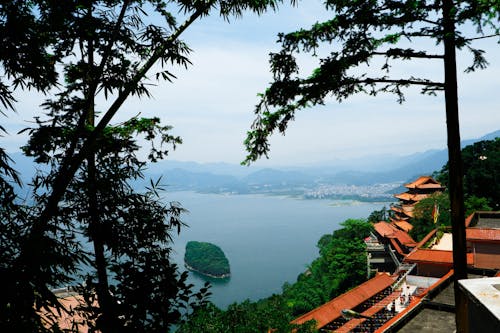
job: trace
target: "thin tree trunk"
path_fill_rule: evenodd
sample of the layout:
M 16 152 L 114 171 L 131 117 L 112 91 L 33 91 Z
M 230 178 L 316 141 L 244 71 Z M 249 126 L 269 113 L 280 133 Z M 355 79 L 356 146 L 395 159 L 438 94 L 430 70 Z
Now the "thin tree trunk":
M 91 150 L 88 154 L 87 159 L 87 188 L 89 216 L 89 232 L 94 248 L 95 262 L 95 266 L 97 273 L 97 281 L 96 292 L 100 310 L 102 315 L 100 329 L 105 333 L 115 332 L 118 329 L 114 305 L 110 295 L 103 237 L 102 232 L 102 224 L 100 218 L 97 190 L 96 167 L 96 157 L 95 150 Z M 95 125 L 95 88 L 94 53 L 94 48 L 92 36 L 90 33 L 87 42 L 87 47 L 89 70 L 87 74 L 86 82 L 87 89 L 86 98 L 88 102 L 88 113 L 87 124 L 92 130 Z M 89 3 L 88 16 L 92 18 L 92 5 Z
M 449 187 L 453 240 L 454 293 L 455 297 L 456 328 L 459 333 L 467 331 L 468 322 L 467 317 L 466 300 L 465 296 L 458 287 L 458 280 L 467 278 L 466 246 L 464 196 L 463 189 L 463 166 L 461 156 L 458 104 L 456 60 L 455 31 L 455 25 L 452 11 L 454 5 L 452 0 L 444 0 L 442 6 L 443 10 L 444 50 L 445 92 L 447 132 L 448 142 L 449 168 Z

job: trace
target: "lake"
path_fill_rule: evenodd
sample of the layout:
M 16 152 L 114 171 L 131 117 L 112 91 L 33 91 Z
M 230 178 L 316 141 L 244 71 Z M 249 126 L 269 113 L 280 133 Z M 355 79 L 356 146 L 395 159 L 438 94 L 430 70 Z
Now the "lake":
M 339 224 L 349 218 L 367 218 L 372 211 L 381 209 L 386 203 L 365 203 L 350 201 L 318 200 L 305 200 L 288 197 L 257 195 L 237 195 L 203 194 L 192 192 L 171 192 L 164 198 L 168 201 L 178 201 L 190 212 L 183 216 L 183 221 L 190 226 L 182 229 L 180 235 L 174 237 L 174 260 L 184 269 L 183 257 L 186 243 L 191 240 L 211 242 L 221 247 L 229 260 L 231 268 L 231 278 L 227 280 L 209 279 L 191 272 L 188 280 L 198 288 L 202 286 L 206 280 L 212 282 L 212 295 L 210 300 L 220 308 L 226 308 L 229 304 L 247 299 L 256 300 L 281 292 L 281 288 L 284 282 L 294 282 L 297 277 L 318 254 L 316 244 L 321 236 L 339 228 Z

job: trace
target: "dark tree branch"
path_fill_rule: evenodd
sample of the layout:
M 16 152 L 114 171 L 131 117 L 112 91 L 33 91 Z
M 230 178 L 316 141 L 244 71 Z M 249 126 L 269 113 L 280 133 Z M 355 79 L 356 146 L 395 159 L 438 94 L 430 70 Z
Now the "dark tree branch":
M 499 37 L 500 35 L 500 33 L 495 33 L 497 34 L 494 34 L 482 36 L 471 38 L 466 38 L 465 41 L 469 41 L 485 39 L 495 37 Z
M 439 26 L 439 23 L 438 22 L 426 19 L 423 19 L 419 21 L 427 23 L 437 26 Z
M 444 83 L 439 82 L 427 81 L 416 80 L 408 79 L 398 79 L 400 80 L 395 79 L 373 78 L 367 78 L 367 79 L 355 81 L 354 83 L 368 84 L 379 83 L 385 83 L 401 85 L 420 85 L 427 86 L 444 87 Z
M 396 54 L 392 54 L 389 49 L 388 51 L 384 52 L 372 52 L 371 54 L 373 55 L 389 57 L 394 58 L 399 58 L 408 59 L 413 58 L 434 59 L 443 59 L 444 57 L 443 55 L 435 54 L 429 55 L 431 54 L 426 54 L 422 52 L 415 52 Z

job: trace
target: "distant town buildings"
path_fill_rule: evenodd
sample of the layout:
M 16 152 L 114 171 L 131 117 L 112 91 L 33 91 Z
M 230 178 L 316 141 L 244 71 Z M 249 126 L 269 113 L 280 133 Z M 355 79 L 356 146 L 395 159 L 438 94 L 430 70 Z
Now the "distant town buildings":
M 394 196 L 388 192 L 401 185 L 400 183 L 380 183 L 382 184 L 364 185 L 326 184 L 321 184 L 312 189 L 306 190 L 303 197 L 310 199 L 325 199 L 323 198 L 339 199 L 352 197 L 353 198 L 358 197 L 361 199 L 377 199 L 387 201 L 391 200 Z

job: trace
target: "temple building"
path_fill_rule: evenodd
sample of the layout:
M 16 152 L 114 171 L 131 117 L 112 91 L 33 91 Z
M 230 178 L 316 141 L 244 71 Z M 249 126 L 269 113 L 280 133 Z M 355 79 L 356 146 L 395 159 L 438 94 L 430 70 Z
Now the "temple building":
M 435 193 L 443 192 L 445 188 L 440 183 L 429 176 L 422 176 L 410 183 L 404 185 L 407 189 L 407 191 L 393 196 L 399 200 L 399 203 L 391 206 L 391 210 L 394 216 L 390 219 L 393 224 L 404 231 L 408 232 L 413 228 L 410 221 L 413 216 L 414 206 L 420 201 L 430 196 Z

